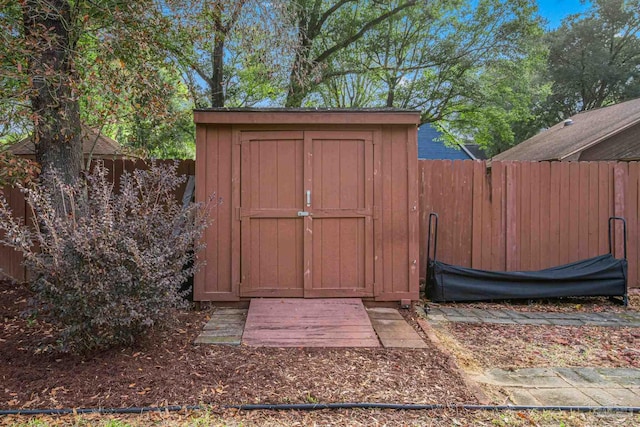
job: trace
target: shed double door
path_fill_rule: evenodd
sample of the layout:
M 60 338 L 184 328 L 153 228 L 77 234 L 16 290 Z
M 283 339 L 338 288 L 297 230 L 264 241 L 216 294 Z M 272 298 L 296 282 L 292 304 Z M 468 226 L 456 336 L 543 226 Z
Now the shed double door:
M 360 131 L 258 131 L 240 133 L 240 205 L 239 209 L 241 241 L 240 254 L 240 295 L 259 297 L 365 297 L 374 295 L 374 132 Z

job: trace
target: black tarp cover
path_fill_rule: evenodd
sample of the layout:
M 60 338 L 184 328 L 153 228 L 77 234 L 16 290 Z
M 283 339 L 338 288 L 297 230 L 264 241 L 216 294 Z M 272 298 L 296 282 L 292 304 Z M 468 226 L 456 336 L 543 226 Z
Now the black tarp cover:
M 429 271 L 427 281 L 426 296 L 434 302 L 455 301 L 473 301 L 507 299 L 530 299 L 581 296 L 626 296 L 627 259 L 616 259 L 610 253 L 560 266 L 536 271 L 499 272 L 474 269 L 456 266 L 437 261 L 429 260 Z

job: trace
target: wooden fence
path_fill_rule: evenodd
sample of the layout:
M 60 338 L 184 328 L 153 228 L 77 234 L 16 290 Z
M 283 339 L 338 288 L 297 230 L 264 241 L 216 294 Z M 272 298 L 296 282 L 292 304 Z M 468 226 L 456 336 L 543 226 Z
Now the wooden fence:
M 613 215 L 626 217 L 628 232 L 629 287 L 640 288 L 640 250 L 639 245 L 640 219 L 640 162 L 494 162 L 489 169 L 484 161 L 419 160 L 421 277 L 425 275 L 427 222 L 429 212 L 438 212 L 439 218 L 438 259 L 449 263 L 481 269 L 500 270 L 535 270 L 582 259 L 608 252 L 608 218 Z M 20 254 L 0 245 L 0 269 L 17 280 L 24 280 L 25 274 Z M 16 215 L 28 218 L 29 213 L 21 193 L 17 190 L 5 188 L 4 193 Z M 117 161 L 105 162 L 117 181 L 124 171 L 145 167 L 144 161 Z M 622 256 L 622 229 L 618 224 L 614 234 L 614 248 L 617 256 Z M 179 174 L 193 175 L 195 171 L 194 161 L 182 161 L 178 169 Z M 181 198 L 184 188 L 177 191 L 177 197 Z
M 509 271 L 520 270 L 537 270 L 594 256 L 608 252 L 608 218 L 613 215 L 626 217 L 628 232 L 629 288 L 640 288 L 640 251 L 638 246 L 640 201 L 640 162 L 493 162 L 490 168 L 482 161 L 465 161 L 419 160 L 421 277 L 425 275 L 427 227 L 428 214 L 436 211 L 439 215 L 439 229 L 437 258 L 448 263 L 480 269 Z M 622 257 L 622 225 L 614 227 L 614 248 L 616 256 Z
M 3 245 L 0 245 L 0 277 L 4 274 L 18 281 L 24 281 L 26 278 L 26 271 L 22 263 L 23 259 L 21 254 Z M 25 223 L 30 223 L 32 218 L 31 213 L 20 190 L 8 187 L 0 188 L 8 202 L 15 216 L 23 218 Z M 131 172 L 136 169 L 144 169 L 148 167 L 148 163 L 142 160 L 104 160 L 104 163 L 110 172 L 109 177 L 114 183 L 118 183 L 121 176 L 124 172 Z M 192 160 L 179 160 L 177 175 L 195 175 L 195 162 Z M 186 183 L 176 190 L 176 197 L 180 203 L 185 189 Z M 159 163 L 173 163 L 173 160 L 164 160 Z

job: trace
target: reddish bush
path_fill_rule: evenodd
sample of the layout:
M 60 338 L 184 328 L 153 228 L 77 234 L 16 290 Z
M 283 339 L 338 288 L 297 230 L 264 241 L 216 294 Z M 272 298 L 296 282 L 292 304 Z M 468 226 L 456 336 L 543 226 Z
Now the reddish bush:
M 122 176 L 119 191 L 115 192 L 103 165 L 98 164 L 85 181 L 73 186 L 66 185 L 55 175 L 45 177 L 46 183 L 25 190 L 26 198 L 35 214 L 34 224 L 26 226 L 17 222 L 11 215 L 6 200 L 0 197 L 0 229 L 6 232 L 1 242 L 22 252 L 33 279 L 31 285 L 38 302 L 38 311 L 60 327 L 59 341 L 63 349 L 78 352 L 131 343 L 149 328 L 172 318 L 171 313 L 185 302 L 179 286 L 200 266 L 194 260 L 194 253 L 201 249 L 201 237 L 207 224 L 207 207 L 195 204 L 183 209 L 176 201 L 173 192 L 185 179 L 176 175 L 177 166 L 152 165 L 149 170 L 139 170 Z M 55 209 L 54 200 L 64 202 Z

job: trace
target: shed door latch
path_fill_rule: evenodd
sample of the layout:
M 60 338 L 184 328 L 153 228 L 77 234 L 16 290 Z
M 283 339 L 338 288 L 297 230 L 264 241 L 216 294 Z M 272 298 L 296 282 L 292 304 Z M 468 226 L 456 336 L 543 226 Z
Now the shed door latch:
M 298 217 L 304 217 L 311 216 L 310 212 L 304 211 L 299 211 L 297 214 Z

